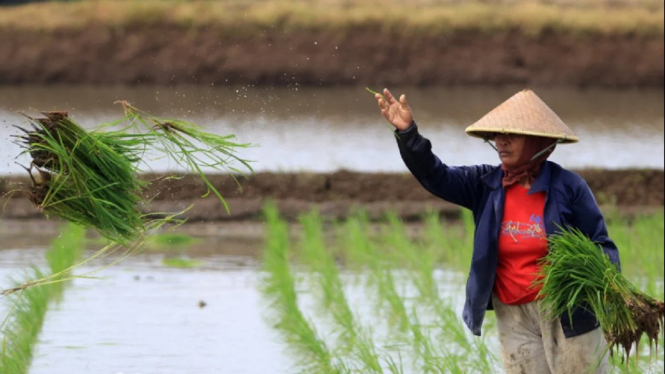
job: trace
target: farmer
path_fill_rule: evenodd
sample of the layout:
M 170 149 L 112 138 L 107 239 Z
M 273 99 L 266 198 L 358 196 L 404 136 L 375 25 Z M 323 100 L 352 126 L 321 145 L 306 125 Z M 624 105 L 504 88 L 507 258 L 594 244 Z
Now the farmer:
M 520 91 L 466 129 L 466 134 L 483 139 L 495 148 L 501 161 L 501 165 L 448 166 L 432 153 L 430 141 L 420 134 L 404 94 L 398 100 L 385 88 L 382 95 L 375 95 L 382 114 L 395 128 L 400 153 L 408 169 L 426 189 L 438 197 L 471 210 L 476 224 L 472 261 L 467 283 L 463 319 L 473 334 L 480 336 L 482 324 L 486 310 L 495 310 L 504 366 L 506 373 L 585 373 L 589 368 L 598 373 L 607 373 L 607 356 L 604 351 L 605 339 L 595 316 L 582 308 L 577 308 L 570 318 L 567 313 L 554 320 L 544 318 L 537 295 L 540 290 L 532 285 L 538 271 L 538 261 L 548 253 L 547 235 L 557 232 L 561 226 L 577 228 L 595 242 L 600 243 L 613 263 L 620 264 L 617 247 L 608 236 L 604 219 L 586 182 L 576 174 L 547 159 L 558 144 L 578 142 L 578 138 L 547 105 L 530 90 Z

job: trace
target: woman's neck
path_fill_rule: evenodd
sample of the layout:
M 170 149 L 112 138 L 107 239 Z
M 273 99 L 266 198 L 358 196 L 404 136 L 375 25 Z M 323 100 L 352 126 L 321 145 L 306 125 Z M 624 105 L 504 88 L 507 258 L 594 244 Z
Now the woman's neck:
M 520 179 L 519 184 L 521 186 L 527 189 L 530 189 L 531 185 L 529 182 L 529 179 L 525 177 L 524 177 Z

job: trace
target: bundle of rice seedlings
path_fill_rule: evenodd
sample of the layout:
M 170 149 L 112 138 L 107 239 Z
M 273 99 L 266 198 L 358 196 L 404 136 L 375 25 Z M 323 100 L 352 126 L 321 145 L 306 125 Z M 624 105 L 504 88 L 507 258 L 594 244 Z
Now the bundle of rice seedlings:
M 147 150 L 155 151 L 158 157 L 169 157 L 190 172 L 198 174 L 208 187 L 207 195 L 212 191 L 229 211 L 228 205 L 220 193 L 204 174 L 203 168 L 241 173 L 234 163 L 241 163 L 251 172 L 250 163 L 236 155 L 236 149 L 250 146 L 232 141 L 233 135 L 224 136 L 208 133 L 194 123 L 172 119 L 161 119 L 140 110 L 123 101 L 125 116 L 116 121 L 101 125 L 91 131 L 87 131 L 71 119 L 66 112 L 43 112 L 45 118 L 29 118 L 31 129 L 19 128 L 25 133 L 18 137 L 18 142 L 32 158 L 28 171 L 34 184 L 23 189 L 31 201 L 40 208 L 45 215 L 59 217 L 86 227 L 93 227 L 103 236 L 113 242 L 125 245 L 143 236 L 147 230 L 164 224 L 166 220 L 174 221 L 174 213 L 162 213 L 154 215 L 142 214 L 141 207 L 145 202 L 141 193 L 148 183 L 140 179 L 141 165 L 148 163 L 143 156 Z M 112 127 L 119 127 L 119 130 L 107 131 Z
M 47 217 L 56 216 L 86 227 L 93 227 L 103 236 L 112 241 L 124 244 L 137 238 L 144 230 L 144 217 L 138 206 L 145 183 L 136 176 L 137 163 L 140 159 L 143 144 L 140 138 L 125 138 L 118 134 L 87 131 L 70 119 L 66 112 L 44 112 L 45 118 L 29 118 L 32 129 L 19 128 L 25 133 L 17 141 L 24 147 L 23 153 L 29 153 L 33 160 L 27 169 L 33 184 L 24 189 L 30 199 Z
M 141 179 L 141 165 L 146 164 L 145 152 L 152 148 L 161 157 L 170 157 L 189 171 L 198 173 L 209 189 L 220 199 L 228 211 L 228 206 L 219 192 L 205 176 L 202 167 L 239 172 L 232 163 L 238 161 L 252 172 L 249 163 L 236 155 L 235 148 L 249 146 L 229 141 L 233 136 L 223 136 L 207 133 L 193 123 L 177 120 L 160 119 L 141 111 L 125 102 L 121 102 L 126 115 L 116 121 L 101 125 L 89 132 L 71 119 L 66 112 L 43 112 L 44 118 L 29 118 L 30 128 L 19 128 L 24 133 L 15 137 L 23 149 L 22 154 L 28 154 L 33 158 L 27 169 L 33 184 L 11 192 L 23 192 L 48 217 L 58 217 L 87 228 L 92 227 L 109 240 L 109 244 L 76 266 L 112 253 L 124 247 L 122 255 L 115 263 L 139 250 L 149 233 L 168 223 L 181 224 L 185 220 L 177 218 L 188 209 L 178 212 L 143 213 L 142 208 L 148 203 L 141 193 L 149 183 Z M 44 278 L 2 292 L 6 294 L 51 280 Z
M 576 307 L 585 308 L 595 314 L 603 331 L 611 353 L 622 347 L 626 360 L 630 357 L 631 345 L 635 344 L 636 358 L 639 353 L 639 342 L 643 334 L 647 336 L 651 349 L 655 340 L 657 350 L 657 338 L 665 323 L 664 314 L 664 303 L 645 294 L 627 280 L 600 247 L 577 229 L 566 229 L 549 237 L 550 252 L 542 259 L 541 278 L 534 283 L 542 286 L 541 293 L 544 311 L 552 318 L 570 312 Z

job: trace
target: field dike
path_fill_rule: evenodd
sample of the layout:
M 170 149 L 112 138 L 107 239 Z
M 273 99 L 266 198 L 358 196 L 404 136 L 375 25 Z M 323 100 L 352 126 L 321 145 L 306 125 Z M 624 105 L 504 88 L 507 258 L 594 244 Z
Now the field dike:
M 421 221 L 426 211 L 433 210 L 446 217 L 456 219 L 460 217 L 460 208 L 442 200 L 426 191 L 412 175 L 405 173 L 365 173 L 346 171 L 338 171 L 331 173 L 283 173 L 261 172 L 244 176 L 236 176 L 239 183 L 229 174 L 211 174 L 206 177 L 218 190 L 228 204 L 229 213 L 220 201 L 212 197 L 203 198 L 207 191 L 206 184 L 196 175 L 186 175 L 180 179 L 163 180 L 163 175 L 144 175 L 146 179 L 153 181 L 149 190 L 145 191 L 145 196 L 151 198 L 151 204 L 145 208 L 146 212 L 178 212 L 193 205 L 181 218 L 187 218 L 188 222 L 261 221 L 263 216 L 262 210 L 264 202 L 271 199 L 276 202 L 284 219 L 295 221 L 299 215 L 315 208 L 326 218 L 343 218 L 349 215 L 355 207 L 363 207 L 371 220 L 376 220 L 390 210 L 395 211 L 399 217 L 407 221 Z M 587 182 L 603 210 L 607 212 L 614 208 L 629 215 L 663 210 L 664 171 L 655 169 L 606 170 L 598 169 L 577 170 Z M 7 200 L 7 193 L 18 188 L 22 184 L 31 184 L 29 177 L 12 175 L 0 177 L 0 201 L 3 207 L 0 211 L 0 218 L 12 220 L 44 219 L 43 215 L 23 194 L 14 194 Z
M 133 1 L 98 0 L 94 1 L 59 2 L 17 7 L 4 7 L 0 17 L 0 84 L 193 84 L 216 85 L 239 84 L 264 85 L 501 85 L 505 84 L 619 87 L 663 87 L 663 3 L 649 0 L 513 1 L 419 1 L 407 4 L 396 0 L 378 1 L 258 1 L 254 2 L 166 1 L 149 0 Z

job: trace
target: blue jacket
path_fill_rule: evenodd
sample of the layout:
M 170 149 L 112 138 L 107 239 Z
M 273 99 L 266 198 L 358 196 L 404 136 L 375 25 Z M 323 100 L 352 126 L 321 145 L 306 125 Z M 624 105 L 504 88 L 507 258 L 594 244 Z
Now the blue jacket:
M 491 298 L 497 266 L 499 232 L 503 216 L 505 191 L 502 187 L 503 170 L 498 166 L 483 165 L 456 167 L 448 166 L 432 153 L 430 141 L 419 134 L 417 126 L 414 122 L 409 129 L 397 133 L 397 141 L 401 156 L 409 170 L 428 191 L 445 200 L 471 210 L 475 221 L 474 245 L 471 265 L 466 287 L 466 298 L 463 314 L 464 321 L 474 334 L 480 336 L 485 312 L 492 309 Z M 618 249 L 608 236 L 604 219 L 586 182 L 578 175 L 546 160 L 528 193 L 546 192 L 544 212 L 545 229 L 548 235 L 557 232 L 559 227 L 575 227 L 588 236 L 591 240 L 600 244 L 613 263 L 620 265 Z M 572 320 L 566 312 L 560 318 L 565 336 L 570 337 L 582 334 L 598 327 L 598 322 L 593 314 L 582 308 L 577 308 L 572 314 Z

